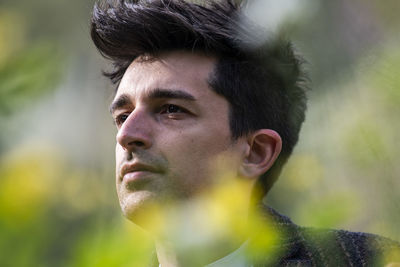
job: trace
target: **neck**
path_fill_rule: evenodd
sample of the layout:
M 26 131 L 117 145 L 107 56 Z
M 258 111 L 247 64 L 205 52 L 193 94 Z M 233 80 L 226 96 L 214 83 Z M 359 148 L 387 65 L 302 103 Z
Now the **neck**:
M 211 244 L 204 248 L 199 248 L 191 252 L 180 252 L 176 250 L 173 243 L 167 241 L 161 240 L 157 240 L 155 244 L 157 255 L 158 260 L 161 267 L 171 267 L 194 266 L 205 266 L 214 262 L 230 254 L 238 249 L 245 241 L 245 240 L 238 242 L 234 244 L 232 243 L 228 245 L 225 243 L 215 244 Z
M 177 255 L 174 249 L 172 244 L 170 242 L 166 241 L 157 240 L 155 243 L 158 261 L 162 267 L 177 267 L 182 266 L 178 263 L 177 259 Z

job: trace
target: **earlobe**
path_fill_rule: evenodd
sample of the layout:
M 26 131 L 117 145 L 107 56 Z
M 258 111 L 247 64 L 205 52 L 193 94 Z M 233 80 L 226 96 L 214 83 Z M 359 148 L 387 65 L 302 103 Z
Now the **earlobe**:
M 252 177 L 256 178 L 267 171 L 273 164 L 278 157 L 281 151 L 282 147 L 282 142 L 281 138 L 277 132 L 273 130 L 267 129 L 262 129 L 256 131 L 248 136 L 247 143 L 248 141 L 248 148 L 242 162 L 241 171 L 242 175 L 246 177 Z

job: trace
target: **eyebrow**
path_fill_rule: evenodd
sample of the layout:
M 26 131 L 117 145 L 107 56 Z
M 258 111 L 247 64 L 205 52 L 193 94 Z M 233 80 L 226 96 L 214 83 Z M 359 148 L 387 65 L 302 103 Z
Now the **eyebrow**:
M 191 101 L 196 101 L 196 98 L 192 95 L 184 91 L 180 90 L 176 90 L 166 89 L 157 88 L 153 90 L 147 95 L 147 98 L 152 99 L 166 98 L 169 99 L 181 99 Z M 118 98 L 114 100 L 110 106 L 109 111 L 110 109 L 110 113 L 112 113 L 116 110 L 128 105 L 132 104 L 131 100 L 127 94 L 123 94 L 118 97 Z
M 183 99 L 184 100 L 194 101 L 196 100 L 195 97 L 190 94 L 186 92 L 181 90 L 177 90 L 165 89 L 156 88 L 156 89 L 151 91 L 148 95 L 148 98 L 152 99 L 163 98 Z
M 115 112 L 114 111 L 128 105 L 132 104 L 132 103 L 128 95 L 127 94 L 123 94 L 121 95 L 111 103 L 109 110 L 111 114 Z

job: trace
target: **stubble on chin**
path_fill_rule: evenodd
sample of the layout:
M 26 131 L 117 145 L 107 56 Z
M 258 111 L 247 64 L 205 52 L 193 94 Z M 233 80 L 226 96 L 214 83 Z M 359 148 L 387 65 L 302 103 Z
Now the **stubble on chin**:
M 153 192 L 145 191 L 126 193 L 119 195 L 119 201 L 122 212 L 126 218 L 136 223 L 146 210 L 150 206 L 154 205 L 156 203 L 155 196 Z

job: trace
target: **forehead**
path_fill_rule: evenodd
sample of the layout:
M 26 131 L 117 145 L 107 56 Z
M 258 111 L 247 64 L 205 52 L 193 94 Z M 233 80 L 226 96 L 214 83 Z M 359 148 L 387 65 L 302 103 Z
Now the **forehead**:
M 162 54 L 156 57 L 149 58 L 139 57 L 131 63 L 124 75 L 119 86 L 116 94 L 116 98 L 122 94 L 128 94 L 137 98 L 147 95 L 153 90 L 158 89 L 174 89 L 188 91 L 195 96 L 200 97 L 205 94 L 209 94 L 211 90 L 204 90 L 208 85 L 208 81 L 213 72 L 216 60 L 214 57 L 181 51 L 175 51 Z

